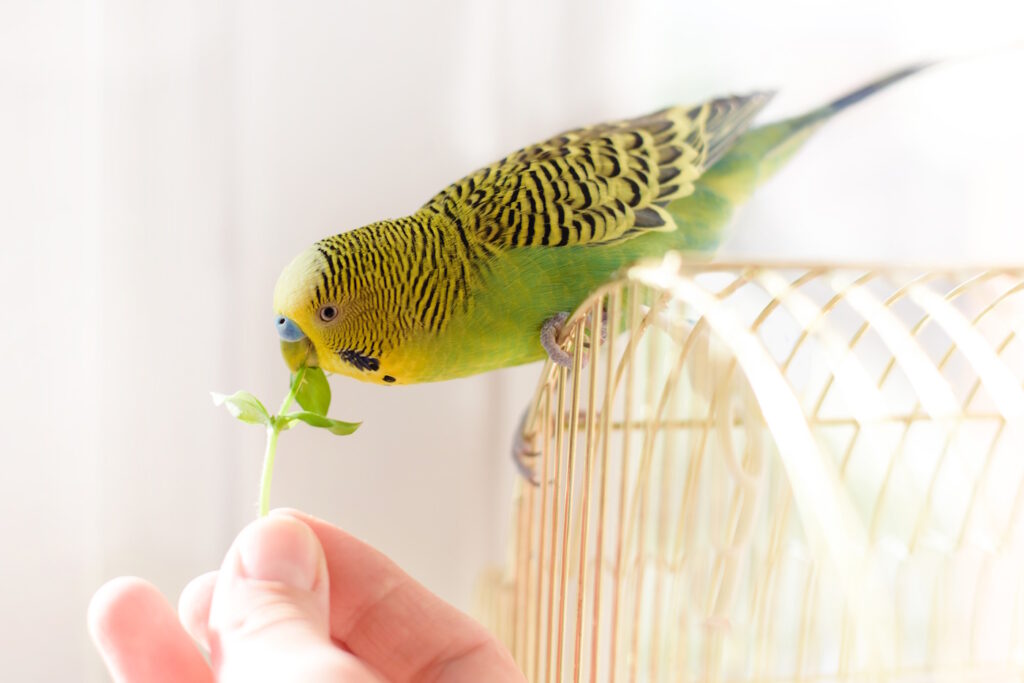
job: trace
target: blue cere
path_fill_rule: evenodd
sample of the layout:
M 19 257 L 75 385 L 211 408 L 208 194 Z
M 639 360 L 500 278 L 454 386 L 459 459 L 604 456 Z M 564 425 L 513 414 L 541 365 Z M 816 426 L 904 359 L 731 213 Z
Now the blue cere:
M 275 325 L 279 335 L 283 341 L 294 342 L 304 339 L 306 335 L 302 331 L 295 322 L 283 316 L 278 316 L 275 320 Z

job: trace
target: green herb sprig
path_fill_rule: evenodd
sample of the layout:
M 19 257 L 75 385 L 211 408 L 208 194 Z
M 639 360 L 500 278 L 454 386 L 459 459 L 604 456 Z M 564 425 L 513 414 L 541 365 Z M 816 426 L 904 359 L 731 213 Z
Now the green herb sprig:
M 252 394 L 246 391 L 238 391 L 230 395 L 210 392 L 215 405 L 224 405 L 231 415 L 243 422 L 265 426 L 267 439 L 260 484 L 259 501 L 259 516 L 265 516 L 269 511 L 269 497 L 278 437 L 281 432 L 291 428 L 296 423 L 301 421 L 313 427 L 325 429 L 336 435 L 347 435 L 353 433 L 362 423 L 344 422 L 326 417 L 331 401 L 330 386 L 321 368 L 301 367 L 291 378 L 290 389 L 276 414 L 272 416 L 264 405 Z M 288 412 L 293 402 L 297 402 L 303 410 Z

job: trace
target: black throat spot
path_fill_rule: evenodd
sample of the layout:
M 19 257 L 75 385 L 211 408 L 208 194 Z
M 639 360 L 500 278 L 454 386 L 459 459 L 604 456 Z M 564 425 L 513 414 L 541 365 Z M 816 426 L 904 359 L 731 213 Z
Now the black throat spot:
M 377 371 L 381 367 L 378 359 L 350 349 L 345 349 L 339 352 L 339 357 L 346 362 L 359 369 L 365 371 Z

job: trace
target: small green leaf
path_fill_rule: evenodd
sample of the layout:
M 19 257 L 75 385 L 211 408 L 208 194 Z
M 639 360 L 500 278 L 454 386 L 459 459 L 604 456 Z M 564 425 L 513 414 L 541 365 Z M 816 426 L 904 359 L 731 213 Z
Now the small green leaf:
M 272 426 L 272 419 L 265 407 L 255 396 L 245 391 L 238 391 L 229 396 L 213 392 L 211 394 L 215 405 L 224 405 L 231 415 L 243 422 L 268 426 Z
M 306 410 L 322 416 L 327 414 L 331 400 L 331 390 L 327 379 L 323 371 L 318 367 L 306 367 L 302 375 L 296 394 L 296 399 L 299 405 Z M 292 381 L 297 379 L 293 374 Z
M 283 428 L 288 428 L 296 421 L 302 421 L 311 426 L 325 429 L 337 435 L 347 435 L 353 433 L 361 424 L 340 421 L 328 418 L 309 411 L 298 411 L 280 417 L 285 421 Z

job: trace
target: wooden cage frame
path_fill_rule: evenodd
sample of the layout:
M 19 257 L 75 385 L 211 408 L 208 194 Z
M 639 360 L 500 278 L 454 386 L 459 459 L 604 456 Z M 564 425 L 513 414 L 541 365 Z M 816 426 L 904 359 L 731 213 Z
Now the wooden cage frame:
M 539 481 L 517 483 L 508 566 L 483 580 L 480 610 L 532 681 L 959 681 L 1022 680 L 1024 661 L 1024 268 L 927 268 L 805 264 L 693 263 L 673 254 L 659 262 L 639 265 L 592 295 L 565 325 L 565 347 L 574 357 L 572 369 L 546 364 L 521 430 Z

